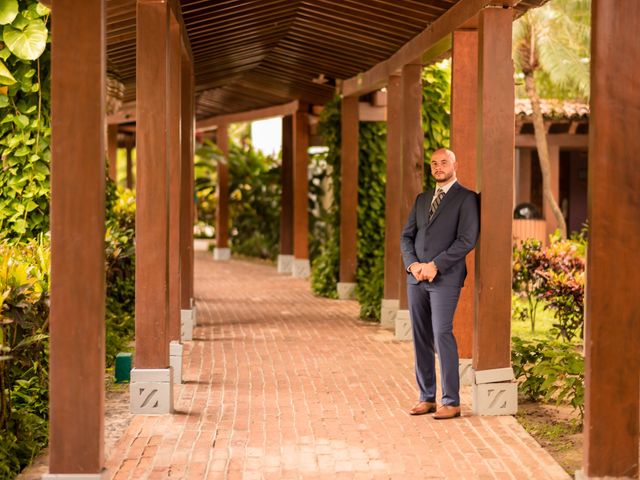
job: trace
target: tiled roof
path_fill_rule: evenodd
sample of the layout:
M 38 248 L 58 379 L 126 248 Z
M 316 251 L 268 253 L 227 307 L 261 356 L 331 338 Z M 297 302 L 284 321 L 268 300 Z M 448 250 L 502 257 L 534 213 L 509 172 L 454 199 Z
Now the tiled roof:
M 552 120 L 587 120 L 589 117 L 589 105 L 578 101 L 566 101 L 550 99 L 541 100 L 541 106 L 544 118 Z M 515 115 L 521 119 L 532 116 L 532 111 L 531 102 L 527 99 L 516 99 L 515 104 Z

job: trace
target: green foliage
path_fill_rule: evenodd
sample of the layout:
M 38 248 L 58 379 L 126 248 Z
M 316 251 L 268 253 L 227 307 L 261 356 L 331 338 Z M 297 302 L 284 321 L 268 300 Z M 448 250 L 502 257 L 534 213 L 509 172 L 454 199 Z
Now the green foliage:
M 47 441 L 48 401 L 48 342 L 49 248 L 48 238 L 41 236 L 37 241 L 33 240 L 26 244 L 12 245 L 6 241 L 0 242 L 0 479 L 10 479 L 29 463 Z
M 198 222 L 201 225 L 200 230 L 204 231 L 205 227 L 215 225 L 216 215 L 216 203 L 215 194 L 217 186 L 217 162 L 223 158 L 222 153 L 214 143 L 209 140 L 205 140 L 197 146 L 194 167 L 194 186 L 196 201 L 196 210 Z
M 105 311 L 106 327 L 106 366 L 112 365 L 118 352 L 129 350 L 129 344 L 134 336 L 135 326 L 135 199 L 133 191 L 120 187 L 116 188 L 114 183 L 111 179 L 107 178 L 105 250 L 106 268 L 106 282 L 107 286 Z
M 361 318 L 379 319 L 384 283 L 385 190 L 386 180 L 386 124 L 361 122 L 359 132 L 360 137 L 358 203 L 358 237 L 357 296 L 361 306 Z M 318 209 L 323 214 L 314 221 L 317 228 L 312 231 L 312 250 L 315 254 L 312 264 L 312 289 L 316 294 L 333 298 L 337 296 L 336 288 L 339 275 L 340 144 L 340 100 L 336 98 L 325 106 L 320 119 L 320 132 L 328 149 L 324 159 L 331 179 L 330 191 L 324 194 L 332 197 L 332 206 L 325 211 Z M 450 106 L 450 68 L 448 62 L 425 68 L 423 72 L 423 116 L 425 165 L 429 165 L 431 153 L 438 148 L 449 146 Z M 425 185 L 433 185 L 433 179 L 425 174 Z
M 544 248 L 536 240 L 528 240 L 519 247 L 514 247 L 513 260 L 513 288 L 514 292 L 527 299 L 527 306 L 521 315 L 530 317 L 533 333 L 535 326 L 535 318 L 538 302 L 542 300 L 545 310 L 551 310 L 556 321 L 553 326 L 557 336 L 569 341 L 582 335 L 584 319 L 585 258 L 586 241 L 584 234 L 576 236 L 572 239 L 564 240 L 557 234 L 550 237 L 550 245 Z
M 515 376 L 519 383 L 519 391 L 528 398 L 535 401 L 542 400 L 568 404 L 579 411 L 582 419 L 584 407 L 584 359 L 581 352 L 577 351 L 575 345 L 558 341 L 546 342 L 538 342 L 526 341 L 514 336 L 512 340 L 512 363 Z
M 32 238 L 39 233 L 48 231 L 50 144 L 50 83 L 49 72 L 50 55 L 47 25 L 50 11 L 33 0 L 22 0 L 18 2 L 3 0 L 0 4 L 0 33 L 2 37 L 0 44 L 0 85 L 0 108 L 0 154 L 2 165 L 0 172 L 0 237 L 18 241 L 24 238 Z
M 513 55 L 518 78 L 523 78 L 526 72 L 533 72 L 538 92 L 542 98 L 575 99 L 587 100 L 589 96 L 590 22 L 591 4 L 590 0 L 554 0 L 539 8 L 530 10 L 513 24 Z M 517 95 L 524 98 L 526 94 L 522 87 Z
M 430 162 L 432 153 L 439 148 L 450 148 L 450 106 L 451 102 L 450 93 L 451 66 L 448 60 L 441 63 L 424 68 L 422 74 L 423 89 L 422 108 L 422 125 L 424 133 L 424 155 L 426 168 L 424 178 L 424 189 L 435 187 L 435 181 L 430 174 Z M 463 161 L 466 159 L 458 159 Z
M 528 239 L 519 246 L 514 246 L 512 258 L 512 290 L 526 300 L 526 305 L 524 309 L 518 309 L 516 315 L 522 319 L 528 318 L 531 325 L 531 332 L 535 333 L 537 308 L 539 303 L 542 292 L 542 278 L 536 273 L 541 266 L 542 258 L 542 245 L 540 241 L 533 239 Z
M 356 295 L 360 303 L 360 317 L 380 320 L 380 306 L 383 295 L 384 285 L 384 253 L 385 219 L 386 149 L 386 123 L 370 123 L 360 122 L 359 137 L 360 149 L 359 154 L 358 195 L 357 280 Z
M 275 158 L 267 156 L 247 145 L 242 147 L 232 143 L 229 150 L 228 160 L 229 170 L 229 214 L 231 223 L 230 236 L 231 248 L 234 253 L 273 260 L 277 257 L 279 244 L 280 205 L 281 197 L 280 166 Z

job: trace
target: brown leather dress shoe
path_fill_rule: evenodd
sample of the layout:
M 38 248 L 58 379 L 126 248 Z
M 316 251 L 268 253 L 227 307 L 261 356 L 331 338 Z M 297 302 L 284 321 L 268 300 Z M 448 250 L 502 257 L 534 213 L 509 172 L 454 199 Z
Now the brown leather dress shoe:
M 431 402 L 421 401 L 414 405 L 409 412 L 410 415 L 422 415 L 435 412 L 436 410 L 436 402 Z
M 437 412 L 433 416 L 433 418 L 438 420 L 443 419 L 448 419 L 458 417 L 461 415 L 461 408 L 458 406 L 444 405 L 437 409 Z

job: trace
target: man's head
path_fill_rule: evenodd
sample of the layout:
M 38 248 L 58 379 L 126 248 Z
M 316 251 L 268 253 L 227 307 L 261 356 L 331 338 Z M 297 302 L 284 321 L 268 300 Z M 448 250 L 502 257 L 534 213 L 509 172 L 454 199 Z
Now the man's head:
M 431 157 L 431 172 L 438 186 L 445 185 L 457 177 L 456 176 L 457 164 L 455 154 L 450 150 L 442 147 L 434 152 Z

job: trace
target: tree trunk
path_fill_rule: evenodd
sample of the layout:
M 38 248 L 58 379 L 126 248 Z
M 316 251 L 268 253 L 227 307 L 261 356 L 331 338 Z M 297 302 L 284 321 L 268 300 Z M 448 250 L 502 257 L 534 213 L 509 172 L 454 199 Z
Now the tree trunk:
M 556 199 L 553 195 L 551 188 L 551 177 L 548 147 L 542 112 L 539 98 L 537 94 L 533 73 L 525 72 L 525 83 L 527 94 L 531 102 L 533 113 L 533 120 L 536 143 L 542 175 L 543 183 L 543 198 L 548 201 L 555 217 L 563 240 L 567 235 L 567 229 L 565 219 Z

